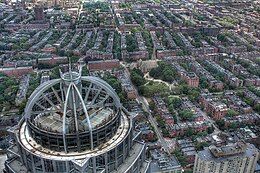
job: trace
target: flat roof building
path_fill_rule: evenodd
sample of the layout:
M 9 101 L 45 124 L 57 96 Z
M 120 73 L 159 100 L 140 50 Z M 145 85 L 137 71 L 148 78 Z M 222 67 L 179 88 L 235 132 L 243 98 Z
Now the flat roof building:
M 151 163 L 150 167 L 151 173 L 180 173 L 182 172 L 182 168 L 180 164 L 176 158 L 174 156 L 170 157 L 166 155 L 162 152 L 157 150 L 153 150 L 151 153 L 151 154 L 153 161 Z
M 203 150 L 198 152 L 195 159 L 194 169 L 193 172 L 196 173 L 221 173 L 226 172 L 226 173 L 230 172 L 243 173 L 253 173 L 255 169 L 259 156 L 259 152 L 257 148 L 253 145 L 248 143 L 240 142 L 236 142 L 238 143 L 231 144 L 224 146 L 219 147 L 213 146 L 208 147 Z

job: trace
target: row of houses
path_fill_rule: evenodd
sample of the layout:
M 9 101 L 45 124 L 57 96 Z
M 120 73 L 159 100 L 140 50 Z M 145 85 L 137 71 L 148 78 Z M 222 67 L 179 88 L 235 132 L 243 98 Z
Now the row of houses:
M 187 135 L 187 133 L 191 128 L 193 133 L 197 133 L 207 131 L 207 130 L 210 125 L 208 122 L 184 122 L 182 123 L 175 124 L 173 125 L 167 124 L 167 128 L 169 132 L 169 136 L 171 137 L 175 137 L 180 136 Z
M 126 71 L 124 70 L 119 70 L 115 72 L 115 76 L 118 78 L 121 83 L 122 87 L 126 94 L 128 99 L 132 100 L 137 98 L 137 92 L 132 83 Z
M 219 100 L 219 96 L 217 94 L 209 93 L 203 93 L 200 95 L 199 102 L 200 104 L 206 113 L 210 115 L 214 120 L 219 120 L 223 118 L 227 113 L 228 109 L 227 105 Z
M 205 112 L 209 114 L 214 120 L 219 120 L 223 118 L 225 118 L 225 120 L 239 119 L 243 115 L 249 115 L 247 116 L 254 115 L 259 115 L 253 111 L 252 107 L 239 98 L 234 91 L 230 91 L 228 90 L 221 94 L 213 93 L 202 93 L 200 96 L 199 101 L 200 105 L 204 108 Z M 253 98 L 254 104 L 258 104 L 259 98 L 256 97 L 258 96 L 251 95 L 250 91 L 244 90 L 243 92 L 243 96 Z M 232 115 L 226 116 L 229 110 L 233 110 L 234 111 Z
M 228 84 L 234 87 L 238 87 L 243 85 L 243 81 L 235 76 L 234 74 L 229 71 L 225 69 L 215 62 L 211 60 L 205 60 L 204 62 L 207 67 L 208 65 L 208 67 L 213 69 L 214 71 L 223 75 L 224 76 L 224 80 L 227 81 Z
M 174 125 L 175 121 L 174 123 L 174 119 L 172 115 L 169 111 L 166 105 L 166 104 L 163 99 L 159 96 L 154 96 L 153 98 L 153 102 L 154 102 L 156 106 L 156 110 L 157 114 L 162 118 L 167 125 Z
M 229 117 L 224 117 L 223 119 L 225 123 L 225 127 L 227 128 L 231 126 L 233 124 L 235 124 L 239 126 L 240 125 L 259 125 L 260 119 L 260 115 L 256 113 L 250 113 L 246 114 L 242 114 L 237 116 Z
M 251 112 L 253 111 L 251 106 L 250 106 L 240 99 L 235 93 L 236 92 L 230 91 L 225 91 L 224 94 L 224 98 L 227 99 L 227 104 L 229 108 L 234 110 L 242 114 L 252 113 Z
M 173 61 L 172 66 L 177 72 L 181 79 L 182 80 L 184 80 L 187 84 L 188 86 L 193 87 L 198 87 L 199 85 L 199 77 L 193 72 L 188 72 L 176 62 L 174 62 Z
M 205 122 L 203 116 L 201 113 L 191 102 L 187 100 L 183 102 L 182 106 L 183 108 L 192 110 L 194 114 L 194 120 L 190 122 L 178 122 L 180 123 L 175 122 L 173 116 L 169 111 L 163 99 L 159 96 L 155 95 L 153 98 L 153 102 L 154 102 L 156 106 L 156 110 L 155 110 L 158 116 L 165 122 L 165 126 L 169 134 L 169 137 L 183 136 L 184 135 L 191 129 L 192 129 L 194 133 L 202 132 L 206 130 L 209 126 L 209 124 L 206 120 Z
M 149 55 L 149 54 L 147 50 L 147 46 L 146 48 L 145 42 L 142 36 L 141 32 L 129 33 L 124 32 L 124 33 L 121 34 L 121 46 L 122 58 L 126 61 L 133 61 L 142 59 L 143 60 L 148 59 Z M 136 38 L 137 46 L 137 50 L 133 50 L 132 52 L 127 51 L 127 41 L 126 39 L 127 35 L 132 35 L 132 38 L 133 36 L 135 40 Z M 133 44 L 135 43 L 130 43 Z
M 205 78 L 207 82 L 209 87 L 213 89 L 219 90 L 223 90 L 224 86 L 223 82 L 220 82 L 222 81 L 216 79 L 212 76 L 210 72 L 209 72 L 202 66 L 196 61 L 193 61 L 188 64 L 190 65 L 192 70 L 199 76 L 202 78 Z
M 222 63 L 224 67 L 228 69 L 233 73 L 243 78 L 243 85 L 248 86 L 252 86 L 250 85 L 256 86 L 260 86 L 260 78 L 258 76 L 254 75 L 253 75 L 246 70 L 241 64 L 237 64 L 234 60 L 230 59 L 227 59 L 227 58 L 223 60 L 223 63 Z

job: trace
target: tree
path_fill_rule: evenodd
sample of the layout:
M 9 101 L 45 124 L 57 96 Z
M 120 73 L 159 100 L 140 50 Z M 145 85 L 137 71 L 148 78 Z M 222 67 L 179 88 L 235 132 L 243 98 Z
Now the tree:
M 185 133 L 185 136 L 190 137 L 195 133 L 193 129 L 192 128 L 188 128 Z
M 228 109 L 227 112 L 226 116 L 230 117 L 237 116 L 239 113 L 236 111 L 232 109 Z
M 130 77 L 133 83 L 138 87 L 144 84 L 145 84 L 145 80 L 143 76 L 144 76 L 142 72 L 138 69 L 134 68 L 131 72 Z
M 168 110 L 172 113 L 173 113 L 175 109 L 174 108 L 173 104 L 169 104 L 171 105 L 168 105 Z
M 71 63 L 77 63 L 80 57 L 78 56 L 72 55 L 70 58 Z
M 40 75 L 38 75 L 35 73 L 31 73 L 29 84 L 29 86 L 26 94 L 27 98 L 31 95 L 34 90 L 40 85 Z M 59 76 L 58 74 L 58 76 L 57 79 Z M 57 68 L 58 70 L 58 67 Z
M 126 93 L 122 90 L 121 82 L 114 76 L 110 75 L 112 74 L 106 73 L 103 78 L 109 85 L 111 85 L 112 88 L 115 89 L 116 93 L 117 92 L 120 99 L 123 103 L 127 101 Z
M 182 166 L 184 167 L 188 164 L 187 159 L 184 155 L 183 157 L 182 151 L 181 153 L 180 149 L 176 149 L 174 152 L 174 154 L 177 158 L 181 165 Z
M 82 67 L 82 76 L 87 76 L 89 73 L 88 69 L 86 67 Z
M 192 120 L 192 119 L 194 115 L 192 111 L 185 109 L 187 110 L 183 110 L 179 112 L 179 117 L 184 120 Z
M 54 67 L 54 65 L 52 65 L 45 63 L 38 63 L 38 68 L 41 69 L 50 69 Z
M 153 52 L 153 42 L 151 37 L 150 32 L 149 32 L 146 30 L 145 29 L 142 33 L 142 35 L 145 41 L 145 44 L 149 53 L 149 57 L 151 57 Z M 137 17 L 134 17 L 142 26 L 143 24 L 143 19 L 136 16 Z M 135 15 L 136 15 L 135 11 L 133 14 L 133 17 L 135 13 Z
M 113 52 L 114 57 L 117 59 L 121 59 L 121 45 L 120 47 L 121 43 L 121 37 L 119 33 L 117 32 L 115 32 L 114 37 Z
M 153 112 L 155 110 L 156 106 L 154 102 L 153 101 L 149 103 L 149 107 Z
M 254 106 L 254 109 L 259 115 L 260 111 L 260 104 L 258 104 Z
M 203 132 L 199 132 L 195 135 L 198 137 L 200 137 L 207 136 L 207 132 L 205 131 L 201 131 Z
M 226 42 L 227 40 L 226 36 L 224 34 L 221 34 L 217 35 L 217 38 L 219 41 Z
M 160 116 L 156 116 L 156 120 L 159 126 L 159 127 L 164 128 L 165 128 L 165 122 Z
M 245 98 L 244 100 L 246 104 L 251 105 L 249 106 L 253 106 L 254 102 L 253 100 L 249 98 Z
M 176 71 L 171 67 L 171 65 L 164 62 L 159 62 L 158 65 L 159 66 L 150 70 L 149 75 L 153 77 L 154 78 L 163 80 L 167 82 L 172 82 L 174 79 L 176 75 Z
M 199 89 L 196 88 L 192 88 L 188 90 L 188 98 L 192 101 L 197 101 L 198 97 L 199 97 L 200 93 Z
M 164 70 L 162 75 L 162 79 L 165 81 L 172 82 L 174 80 L 174 76 L 176 75 L 174 71 L 168 68 Z
M 210 134 L 214 132 L 214 128 L 212 124 L 211 126 L 207 128 L 207 133 Z
M 14 44 L 12 47 L 13 50 L 20 50 L 21 48 L 21 46 L 17 44 Z
M 236 93 L 239 97 L 244 98 L 244 96 L 243 91 L 237 91 L 237 93 Z
M 260 89 L 259 91 L 256 87 L 252 86 L 249 86 L 248 89 L 255 94 L 260 97 Z
M 180 98 L 178 97 L 168 97 L 167 101 L 169 108 L 171 106 L 175 109 L 181 106 L 182 102 Z
M 127 36 L 126 34 L 126 43 L 127 47 L 126 48 L 128 52 L 133 52 L 138 50 L 138 44 L 136 39 L 132 34 L 128 34 Z
M 196 150 L 198 151 L 203 150 L 204 147 L 208 147 L 210 144 L 207 142 L 198 142 L 195 146 Z
M 229 128 L 234 129 L 235 129 L 239 126 L 238 125 L 236 122 L 232 122 L 229 127 Z
M 189 91 L 189 89 L 188 85 L 184 84 L 183 84 L 179 86 L 180 92 L 181 93 L 187 95 Z
M 51 70 L 50 77 L 52 79 L 56 79 L 60 77 L 59 69 L 61 68 L 57 67 L 59 66 L 55 67 Z
M 204 77 L 200 77 L 200 78 L 199 82 L 201 87 L 205 89 L 206 88 L 208 88 L 208 83 L 206 78 Z
M 147 97 L 151 97 L 156 94 L 161 94 L 168 93 L 169 91 L 169 87 L 167 85 L 163 84 L 164 83 L 150 81 L 150 82 L 147 83 L 147 84 L 139 86 L 138 89 L 139 93 L 144 96 Z
M 169 132 L 166 128 L 162 128 L 162 133 L 164 137 L 168 137 L 169 136 Z
M 154 78 L 159 78 L 161 73 L 161 69 L 156 67 L 156 68 L 151 69 L 149 73 L 149 75 L 153 77 Z
M 22 114 L 24 111 L 25 106 L 26 108 L 26 101 L 23 101 L 19 106 L 19 114 Z
M 123 90 L 122 92 L 118 93 L 118 95 L 120 99 L 121 102 L 124 103 L 128 101 L 127 98 L 126 94 Z
M 118 93 L 121 93 L 122 91 L 121 82 L 115 77 L 109 74 L 110 75 L 106 75 L 103 79 L 110 85 L 111 85 L 112 88 L 116 90 L 115 91 Z
M 0 112 L 5 106 L 5 110 L 8 111 L 10 109 L 14 106 L 14 102 L 18 88 L 19 83 L 14 79 L 16 78 L 9 77 L 1 73 L 0 74 L 0 78 L 2 79 L 0 83 Z
M 217 120 L 216 123 L 221 130 L 225 130 L 225 122 L 222 118 L 221 120 Z

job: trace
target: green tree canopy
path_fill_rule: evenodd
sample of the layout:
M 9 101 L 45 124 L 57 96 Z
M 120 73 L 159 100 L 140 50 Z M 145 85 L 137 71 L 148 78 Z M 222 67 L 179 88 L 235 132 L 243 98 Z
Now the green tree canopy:
M 192 111 L 190 110 L 186 110 L 188 109 L 184 110 L 183 110 L 179 112 L 179 117 L 183 120 L 192 120 L 194 115 Z
M 180 98 L 178 97 L 168 97 L 167 100 L 168 105 L 173 107 L 175 109 L 181 106 L 182 102 Z
M 240 113 L 232 109 L 228 109 L 227 112 L 226 116 L 233 117 L 234 116 L 236 116 Z
M 151 69 L 151 72 L 150 70 L 149 75 L 153 77 L 154 78 L 163 80 L 167 82 L 172 82 L 176 76 L 176 72 L 172 67 L 171 65 L 166 63 L 167 62 L 159 62 L 158 65 L 158 67 Z
M 144 76 L 142 72 L 138 69 L 134 68 L 131 72 L 130 75 L 132 82 L 138 87 L 144 84 L 145 84 L 145 80 L 143 76 Z

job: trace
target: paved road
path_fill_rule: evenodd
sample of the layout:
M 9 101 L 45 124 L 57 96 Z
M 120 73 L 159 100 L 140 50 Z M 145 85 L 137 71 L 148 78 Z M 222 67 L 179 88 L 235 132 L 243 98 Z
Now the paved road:
M 138 100 L 139 98 L 139 100 L 142 104 L 145 111 L 148 112 L 148 119 L 151 124 L 154 128 L 155 132 L 156 133 L 161 144 L 165 151 L 170 155 L 170 151 L 169 147 L 167 143 L 163 137 L 162 133 L 161 132 L 156 123 L 156 121 L 151 114 L 150 111 L 149 105 L 147 101 L 144 97 L 139 96 Z
M 201 114 L 203 115 L 204 119 L 210 123 L 214 128 L 214 133 L 212 134 L 218 134 L 218 133 L 222 131 L 220 130 L 219 129 L 215 124 L 215 121 L 213 120 L 208 116 L 207 116 L 205 112 L 204 112 L 200 109 L 198 109 Z
M 156 123 L 156 121 L 151 114 L 151 113 L 148 102 L 147 101 L 144 97 L 140 96 L 137 90 L 136 91 L 138 98 L 138 100 L 142 103 L 143 107 L 143 108 L 148 114 L 148 119 L 151 124 L 154 128 L 156 135 L 157 133 L 158 139 L 159 141 L 166 152 L 170 155 L 170 152 L 169 147 L 166 142 L 165 139 L 164 139 L 162 134 Z M 130 73 L 124 64 L 122 64 L 125 69 L 127 76 L 128 74 L 129 80 L 130 78 Z M 134 86 L 133 83 L 132 85 Z

